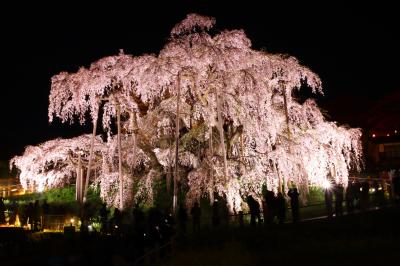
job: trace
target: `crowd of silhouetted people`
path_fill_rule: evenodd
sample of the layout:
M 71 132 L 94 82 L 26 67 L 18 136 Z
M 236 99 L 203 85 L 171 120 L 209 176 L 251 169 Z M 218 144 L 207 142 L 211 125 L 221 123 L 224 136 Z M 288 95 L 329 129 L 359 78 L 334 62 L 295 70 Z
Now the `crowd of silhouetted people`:
M 228 225 L 230 221 L 235 221 L 240 227 L 244 226 L 245 216 L 250 215 L 249 222 L 250 226 L 275 223 L 282 224 L 286 222 L 288 209 L 290 209 L 293 224 L 300 221 L 300 207 L 299 198 L 300 194 L 297 188 L 293 187 L 289 189 L 286 196 L 281 192 L 266 190 L 261 198 L 248 195 L 245 201 L 248 206 L 248 214 L 242 211 L 230 213 L 226 204 L 216 198 L 213 202 L 209 216 L 209 224 L 213 228 Z M 389 188 L 382 182 L 375 180 L 366 180 L 361 182 L 356 180 L 349 181 L 346 189 L 340 184 L 335 184 L 324 190 L 326 213 L 328 218 L 343 216 L 345 206 L 346 213 L 350 214 L 356 211 L 365 211 L 377 206 L 383 207 L 389 203 L 385 193 L 389 193 L 395 204 L 400 204 L 400 177 L 397 173 L 392 179 L 392 184 Z M 161 210 L 159 206 L 155 206 L 149 209 L 146 214 L 139 205 L 135 205 L 130 215 L 135 234 L 140 235 L 153 242 L 157 239 L 169 239 L 174 229 L 186 235 L 189 221 L 191 221 L 191 228 L 193 232 L 199 231 L 206 217 L 202 217 L 202 211 L 198 202 L 196 202 L 188 211 L 184 204 L 180 204 L 175 218 L 171 210 Z M 8 224 L 14 224 L 18 214 L 21 225 L 28 225 L 32 231 L 39 231 L 46 227 L 47 219 L 49 212 L 49 205 L 45 200 L 40 204 L 38 200 L 24 206 L 22 211 L 14 200 L 8 207 Z M 98 213 L 101 233 L 117 235 L 123 233 L 123 213 L 116 207 L 111 217 L 108 207 L 104 203 Z M 0 224 L 6 223 L 4 199 L 0 197 Z M 87 219 L 82 219 L 81 231 L 87 229 Z
M 284 193 L 279 191 L 265 190 L 262 195 L 248 195 L 244 200 L 241 210 L 236 213 L 234 209 L 230 210 L 227 206 L 225 198 L 216 196 L 212 201 L 211 206 L 200 206 L 200 202 L 195 202 L 189 207 L 182 203 L 178 207 L 174 216 L 172 210 L 163 208 L 157 204 L 149 209 L 144 210 L 144 206 L 137 204 L 130 209 L 126 209 L 122 211 L 117 208 L 109 208 L 105 203 L 96 208 L 97 213 L 84 215 L 81 216 L 81 224 L 79 237 L 85 238 L 88 234 L 89 220 L 99 222 L 99 229 L 97 233 L 94 228 L 94 234 L 81 243 L 101 241 L 98 245 L 106 250 L 113 250 L 113 258 L 123 253 L 126 260 L 127 254 L 134 253 L 130 261 L 135 261 L 142 258 L 152 250 L 158 250 L 155 256 L 161 256 L 162 252 L 168 253 L 168 249 L 172 247 L 173 239 L 177 237 L 184 240 L 188 233 L 206 232 L 228 228 L 230 224 L 242 228 L 247 226 L 251 227 L 268 226 L 273 224 L 296 223 L 303 219 L 300 198 L 302 192 L 293 186 Z M 340 184 L 333 184 L 324 191 L 326 214 L 328 218 L 338 217 L 356 212 L 366 211 L 376 207 L 383 207 L 389 204 L 390 200 L 400 207 L 400 178 L 398 174 L 393 177 L 390 187 L 386 187 L 387 184 L 377 179 L 350 180 L 346 188 Z M 35 201 L 19 207 L 15 201 L 11 201 L 6 208 L 3 198 L 0 198 L 0 224 L 14 223 L 18 214 L 22 226 L 28 224 L 31 231 L 39 231 L 46 227 L 51 206 L 45 201 Z M 122 253 L 124 248 L 130 252 Z M 7 220 L 5 214 L 8 211 Z
M 43 229 L 46 224 L 47 219 L 46 219 L 49 212 L 49 206 L 45 199 L 40 205 L 39 200 L 35 200 L 35 201 L 23 206 L 19 206 L 15 200 L 12 200 L 10 204 L 7 209 L 4 203 L 4 199 L 0 196 L 0 224 L 4 224 L 15 225 L 18 219 L 21 226 L 28 225 L 31 231 L 38 231 Z M 6 210 L 8 213 L 8 220 L 7 222 L 5 214 Z
M 385 207 L 388 205 L 390 198 L 398 206 L 400 202 L 400 177 L 397 173 L 392 179 L 391 187 L 384 182 L 376 180 L 371 180 L 365 179 L 361 181 L 357 180 L 350 180 L 346 189 L 340 184 L 336 184 L 331 187 L 325 189 L 325 199 L 326 213 L 329 218 L 342 216 L 344 212 L 343 205 L 345 205 L 347 214 L 351 214 L 357 211 L 366 211 L 372 208 L 381 207 Z M 385 196 L 386 193 L 389 197 Z
M 179 206 L 175 217 L 170 209 L 162 209 L 158 206 L 151 207 L 146 213 L 137 203 L 129 215 L 115 208 L 112 214 L 104 203 L 98 213 L 98 219 L 100 223 L 100 233 L 113 235 L 117 236 L 123 234 L 127 223 L 132 228 L 134 233 L 145 241 L 154 242 L 166 242 L 176 231 L 186 235 L 189 224 L 193 232 L 199 231 L 203 224 L 209 225 L 213 228 L 226 227 L 231 221 L 243 228 L 248 214 L 250 227 L 262 224 L 271 224 L 275 223 L 282 224 L 287 222 L 287 210 L 291 212 L 291 222 L 296 223 L 300 221 L 300 205 L 299 198 L 300 194 L 297 188 L 293 187 L 289 189 L 286 195 L 266 189 L 261 198 L 250 195 L 244 200 L 248 206 L 248 213 L 229 211 L 223 199 L 217 197 L 214 199 L 207 217 L 202 217 L 202 211 L 198 201 L 188 210 L 183 203 Z M 365 211 L 373 207 L 385 207 L 388 203 L 388 197 L 384 195 L 389 193 L 394 203 L 400 205 L 400 180 L 399 173 L 395 173 L 390 187 L 376 179 L 350 180 L 346 189 L 340 184 L 334 184 L 324 190 L 326 214 L 329 218 L 342 216 L 345 211 L 350 214 L 356 211 Z M 21 225 L 29 225 L 30 230 L 39 231 L 46 227 L 50 206 L 45 200 L 40 203 L 36 200 L 20 208 L 14 200 L 8 205 L 8 224 L 14 224 L 18 214 Z M 6 220 L 4 199 L 0 197 L 0 224 L 5 224 Z M 81 218 L 81 231 L 87 230 L 89 217 Z M 127 215 L 131 221 L 127 222 Z

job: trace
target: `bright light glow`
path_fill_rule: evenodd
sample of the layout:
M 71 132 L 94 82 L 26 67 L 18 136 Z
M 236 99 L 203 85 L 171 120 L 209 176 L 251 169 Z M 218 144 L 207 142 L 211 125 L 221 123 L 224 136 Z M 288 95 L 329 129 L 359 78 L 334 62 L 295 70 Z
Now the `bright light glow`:
M 17 213 L 16 218 L 14 225 L 16 227 L 20 227 L 21 225 L 19 217 L 19 213 L 18 215 Z
M 72 219 L 74 218 L 70 219 L 71 224 L 75 223 L 74 222 L 74 219 Z
M 388 137 L 391 135 L 389 134 L 385 135 Z
M 376 134 L 372 134 L 372 137 L 375 138 L 376 136 Z
M 14 192 L 18 190 L 15 188 L 10 190 L 12 191 L 10 192 Z
M 332 183 L 327 180 L 326 179 L 323 183 L 323 187 L 326 189 L 330 189 L 332 185 L 330 184 Z

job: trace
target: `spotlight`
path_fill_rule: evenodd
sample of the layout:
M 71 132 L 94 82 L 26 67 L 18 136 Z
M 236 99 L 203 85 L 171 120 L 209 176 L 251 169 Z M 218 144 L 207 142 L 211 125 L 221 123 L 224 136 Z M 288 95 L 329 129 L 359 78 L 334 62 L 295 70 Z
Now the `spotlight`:
M 323 187 L 326 189 L 330 189 L 332 185 L 331 184 L 328 180 L 325 180 L 323 183 Z

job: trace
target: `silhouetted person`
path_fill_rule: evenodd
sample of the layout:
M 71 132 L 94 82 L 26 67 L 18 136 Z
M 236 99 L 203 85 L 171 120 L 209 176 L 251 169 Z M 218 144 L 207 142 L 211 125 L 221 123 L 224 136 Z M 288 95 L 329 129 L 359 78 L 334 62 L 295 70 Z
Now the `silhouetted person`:
M 0 197 L 0 224 L 4 224 L 6 223 L 5 214 L 5 206 L 3 197 Z
M 284 197 L 282 193 L 280 192 L 279 191 L 276 200 L 276 202 L 277 216 L 279 224 L 283 224 L 285 222 L 286 218 L 286 202 Z
M 260 206 L 258 202 L 251 196 L 249 196 L 247 197 L 247 201 L 250 211 L 251 218 L 250 219 L 250 224 L 251 226 L 255 226 L 257 220 L 257 223 L 260 223 Z
M 144 213 L 138 204 L 136 204 L 133 210 L 133 215 L 134 229 L 135 233 L 141 237 L 142 237 L 145 231 L 145 215 Z
M 11 225 L 15 224 L 16 220 L 16 216 L 18 215 L 18 205 L 16 201 L 14 200 L 13 200 L 10 206 L 10 211 L 8 224 Z
M 49 205 L 45 199 L 42 204 L 42 229 L 43 229 L 47 226 L 47 222 L 49 213 Z
M 361 208 L 364 212 L 365 211 L 369 209 L 370 201 L 369 196 L 369 192 L 370 186 L 368 181 L 366 181 L 362 183 L 360 190 L 360 202 Z
M 274 218 L 276 214 L 276 200 L 274 192 L 272 191 L 267 190 L 265 194 L 265 206 L 266 210 L 264 212 L 265 218 L 264 216 L 265 222 L 266 224 L 270 224 L 273 223 Z
M 117 208 L 114 209 L 113 221 L 114 229 L 113 227 L 114 234 L 118 235 L 121 231 L 122 214 L 120 210 Z
M 393 197 L 396 205 L 400 205 L 400 170 L 398 170 L 398 171 L 394 173 L 394 177 L 392 178 L 393 192 Z
M 239 220 L 239 224 L 240 228 L 243 228 L 244 226 L 244 214 L 242 210 L 240 210 L 238 214 Z
M 133 224 L 133 231 L 134 235 L 133 239 L 135 248 L 134 249 L 135 257 L 140 256 L 144 254 L 144 250 L 146 245 L 146 241 L 148 240 L 148 236 L 146 233 L 146 217 L 144 212 L 139 204 L 140 203 L 136 203 L 134 207 L 132 212 Z
M 346 207 L 348 214 L 353 213 L 355 208 L 354 204 L 355 196 L 355 185 L 351 182 L 349 181 L 346 191 L 345 198 L 346 203 Z
M 328 218 L 332 218 L 333 216 L 333 196 L 332 192 L 330 188 L 325 188 L 324 194 L 325 198 L 325 202 L 326 210 Z
M 360 210 L 361 208 L 361 185 L 357 180 L 353 182 L 354 199 L 355 203 L 354 205 L 355 209 Z
M 80 235 L 84 242 L 85 241 L 86 241 L 89 234 L 88 224 L 89 224 L 87 219 L 83 218 L 81 221 L 80 230 Z
M 344 193 L 344 189 L 342 185 L 341 184 L 337 184 L 335 188 L 335 211 L 336 217 L 344 215 L 343 214 L 343 207 Z
M 40 218 L 40 211 L 39 200 L 35 200 L 35 202 L 33 206 L 33 229 L 34 231 L 38 231 L 39 230 Z
M 200 230 L 200 224 L 201 210 L 198 203 L 196 202 L 192 208 L 191 210 L 191 214 L 192 218 L 193 228 L 192 228 L 194 232 Z
M 106 203 L 103 203 L 102 206 L 99 211 L 101 227 L 101 233 L 107 233 L 108 231 L 108 215 L 109 211 L 107 209 Z
M 296 187 L 288 191 L 288 195 L 290 198 L 290 203 L 292 211 L 292 215 L 293 223 L 297 223 L 299 220 L 299 194 Z
M 221 209 L 221 222 L 224 227 L 228 227 L 229 226 L 230 216 L 230 212 L 227 204 L 222 204 Z
M 258 201 L 256 200 L 254 201 L 255 205 L 255 210 L 254 210 L 255 212 L 254 216 L 256 217 L 257 223 L 259 226 L 261 223 L 261 218 L 260 213 L 261 215 L 260 205 Z
M 175 231 L 175 220 L 173 214 L 172 216 L 172 212 L 167 209 L 165 209 L 162 213 L 162 218 L 160 224 L 161 245 L 162 244 L 164 244 L 171 240 L 171 238 L 173 235 Z
M 161 238 L 161 231 L 160 231 L 162 219 L 163 216 L 160 209 L 158 205 L 156 205 L 149 210 L 148 215 L 148 229 L 149 237 L 151 241 L 153 244 L 157 244 L 160 242 Z
M 215 199 L 213 204 L 212 207 L 212 223 L 213 227 L 218 227 L 220 224 L 220 216 L 219 203 L 217 199 Z
M 384 193 L 383 186 L 377 182 L 376 181 L 374 185 L 375 191 L 375 197 L 376 205 L 380 207 L 385 207 L 385 197 Z
M 181 232 L 186 233 L 187 221 L 188 219 L 187 212 L 183 204 L 180 204 L 180 206 L 178 210 L 178 218 L 179 226 L 181 230 Z
M 26 206 L 26 210 L 27 224 L 30 224 L 30 230 L 33 230 L 34 228 L 34 207 L 32 202 L 31 202 Z

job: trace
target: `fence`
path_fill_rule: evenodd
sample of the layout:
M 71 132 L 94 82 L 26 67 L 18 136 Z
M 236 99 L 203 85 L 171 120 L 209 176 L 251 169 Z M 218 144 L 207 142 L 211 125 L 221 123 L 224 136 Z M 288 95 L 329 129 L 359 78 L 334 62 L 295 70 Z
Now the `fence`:
M 43 215 L 41 218 L 42 225 L 42 229 L 46 230 L 57 231 L 62 231 L 64 230 L 64 226 L 71 221 L 67 221 L 67 216 L 65 215 Z

